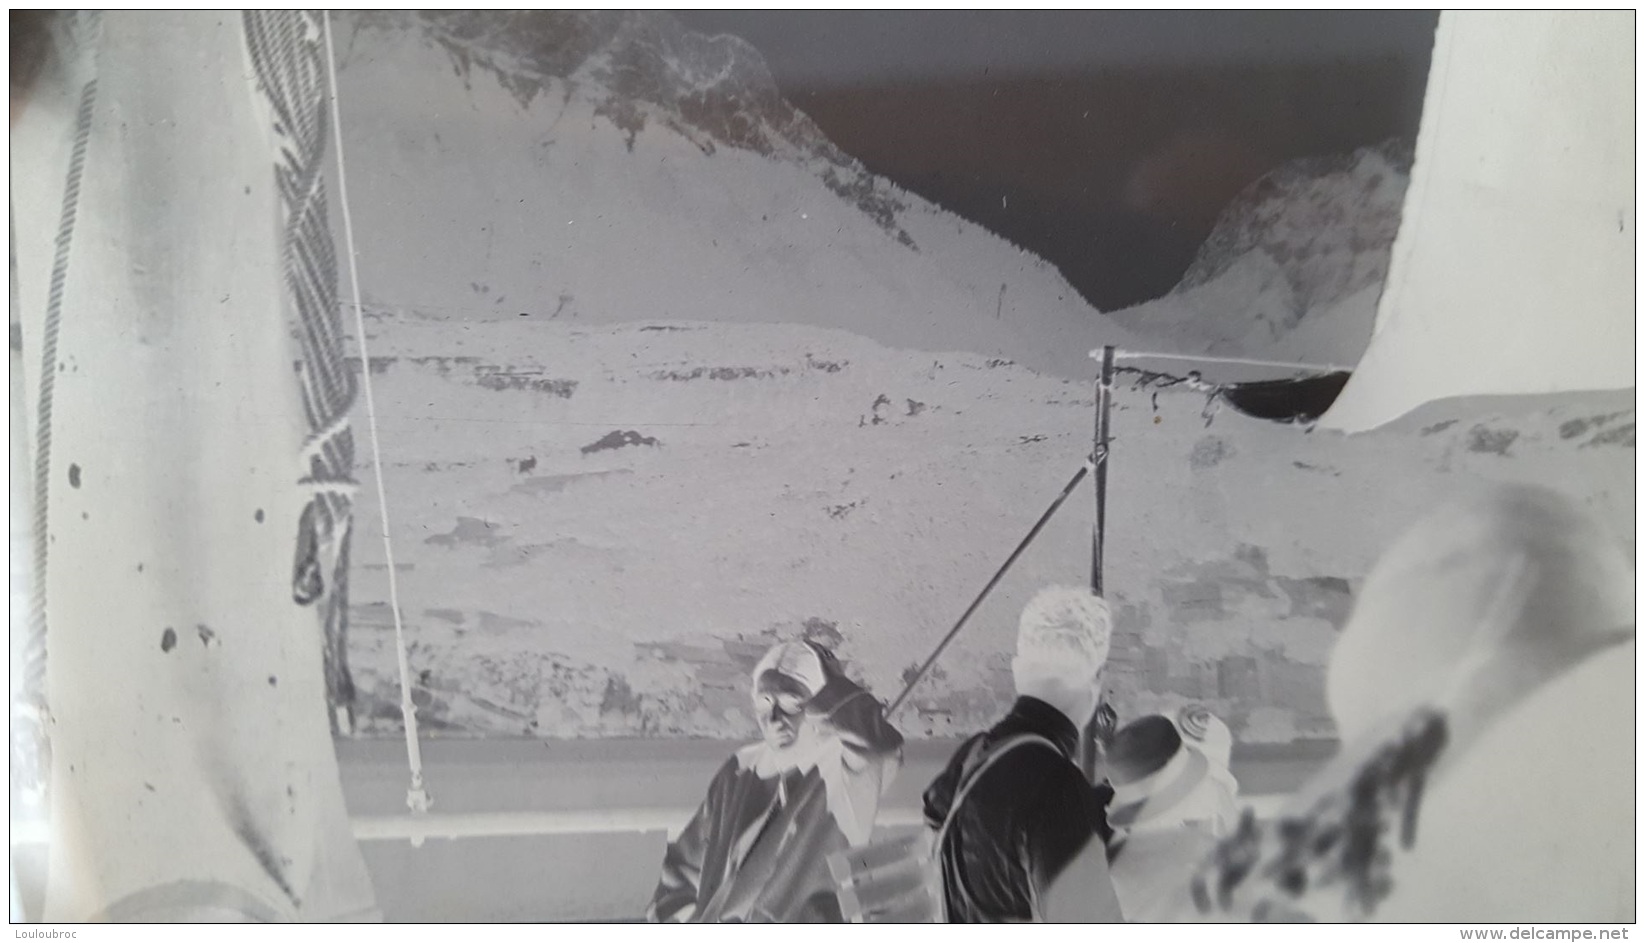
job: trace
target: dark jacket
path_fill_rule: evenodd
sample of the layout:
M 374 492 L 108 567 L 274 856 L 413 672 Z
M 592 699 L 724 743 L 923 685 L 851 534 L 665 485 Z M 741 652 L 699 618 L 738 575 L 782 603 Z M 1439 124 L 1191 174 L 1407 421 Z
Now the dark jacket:
M 726 760 L 711 782 L 706 799 L 677 840 L 669 845 L 647 917 L 653 921 L 712 922 L 838 922 L 843 919 L 825 859 L 849 844 L 829 806 L 828 788 L 818 769 L 792 770 L 763 779 L 749 761 L 758 754 L 758 743 Z M 835 676 L 819 696 L 828 726 L 844 746 L 844 778 L 863 777 L 875 802 L 886 762 L 899 753 L 903 738 L 884 718 L 882 705 L 843 676 Z
M 948 814 L 963 775 L 968 774 L 990 748 L 1017 734 L 1030 733 L 1047 738 L 1058 748 L 1055 752 L 1038 743 L 1018 746 L 987 771 L 965 799 L 940 853 L 950 923 L 1022 921 L 1034 919 L 1033 903 L 1094 836 L 1105 843 L 1111 835 L 1106 822 L 1106 807 L 1113 794 L 1108 786 L 1091 787 L 1074 761 L 1078 735 L 1075 726 L 1059 710 L 1033 697 L 1020 697 L 1002 722 L 965 742 L 923 795 L 926 824 L 938 829 Z

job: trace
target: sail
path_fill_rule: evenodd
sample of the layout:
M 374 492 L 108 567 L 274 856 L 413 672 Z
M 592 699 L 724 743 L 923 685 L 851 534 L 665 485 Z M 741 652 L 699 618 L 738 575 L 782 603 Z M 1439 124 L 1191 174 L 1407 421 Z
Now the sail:
M 1374 428 L 1434 399 L 1481 394 L 1527 394 L 1631 388 L 1635 381 L 1634 13 L 1630 11 L 1446 11 L 1440 16 L 1412 177 L 1371 344 L 1342 395 L 1320 424 L 1350 432 Z
M 1221 388 L 1221 399 L 1241 413 L 1255 418 L 1281 422 L 1312 423 L 1327 411 L 1339 396 L 1350 376 L 1347 372 L 1336 371 L 1294 378 L 1230 384 Z
M 13 182 L 21 324 L 30 389 L 31 437 L 44 472 L 31 497 L 44 508 L 43 605 L 50 753 L 48 921 L 230 919 L 318 921 L 378 917 L 369 876 L 349 829 L 326 707 L 323 594 L 293 592 L 316 494 L 336 485 L 313 481 L 316 465 L 302 460 L 311 429 L 298 373 L 295 303 L 288 279 L 293 195 L 276 169 L 296 121 L 312 127 L 316 117 L 272 108 L 249 55 L 250 20 L 217 12 L 104 12 L 89 41 L 87 82 L 32 99 L 15 128 Z M 289 11 L 266 23 L 286 43 L 318 43 L 317 18 Z M 305 270 L 327 275 L 333 261 L 300 254 Z

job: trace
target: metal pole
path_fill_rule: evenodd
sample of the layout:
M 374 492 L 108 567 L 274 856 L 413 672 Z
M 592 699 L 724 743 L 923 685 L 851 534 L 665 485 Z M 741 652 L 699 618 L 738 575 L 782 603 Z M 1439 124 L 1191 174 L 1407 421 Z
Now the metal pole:
M 1095 424 L 1094 452 L 1098 460 L 1095 476 L 1095 512 L 1092 545 L 1091 589 L 1100 597 L 1103 593 L 1103 558 L 1106 518 L 1107 451 L 1110 434 L 1110 414 L 1115 347 L 1105 347 L 1097 393 Z
M 1104 346 L 1101 371 L 1097 386 L 1094 446 L 1096 465 L 1094 476 L 1095 486 L 1095 512 L 1092 539 L 1091 587 L 1094 594 L 1102 596 L 1104 591 L 1103 570 L 1104 546 L 1106 531 L 1106 490 L 1110 437 L 1110 420 L 1116 347 Z M 1100 751 L 1094 719 L 1082 729 L 1079 755 L 1080 765 L 1087 778 L 1094 781 L 1097 774 L 1097 763 Z
M 1117 354 L 1117 359 L 1123 361 L 1148 360 L 1163 360 L 1223 365 L 1247 366 L 1313 372 L 1352 372 L 1355 367 L 1344 365 L 1279 361 L 1249 358 L 1125 350 Z M 1103 348 L 1105 360 L 1114 348 Z M 1092 356 L 1097 356 L 1094 350 Z

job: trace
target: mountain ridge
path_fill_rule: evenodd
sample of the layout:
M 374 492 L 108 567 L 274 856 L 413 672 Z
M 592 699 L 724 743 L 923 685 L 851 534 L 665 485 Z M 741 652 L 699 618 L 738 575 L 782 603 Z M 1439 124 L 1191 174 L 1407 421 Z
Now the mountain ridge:
M 1304 159 L 1286 163 L 1253 183 L 1225 208 L 1212 232 L 1177 285 L 1160 298 L 1111 314 L 1123 326 L 1173 342 L 1185 353 L 1266 358 L 1353 367 L 1368 345 L 1401 214 L 1411 165 L 1411 145 L 1391 140 L 1347 154 Z
M 797 160 L 811 167 L 835 194 L 855 205 L 901 243 L 917 250 L 912 238 L 897 224 L 897 214 L 909 208 L 896 187 L 868 172 L 861 163 L 837 148 L 813 122 L 784 98 L 758 50 L 734 35 L 707 36 L 687 30 L 676 19 L 658 11 L 525 11 L 434 11 L 364 14 L 358 24 L 366 28 L 414 30 L 446 52 L 464 81 L 476 69 L 490 72 L 525 109 L 557 79 L 596 95 L 596 114 L 624 132 L 629 151 L 648 122 L 657 122 L 690 140 L 707 155 L 719 147 L 732 147 L 783 160 Z

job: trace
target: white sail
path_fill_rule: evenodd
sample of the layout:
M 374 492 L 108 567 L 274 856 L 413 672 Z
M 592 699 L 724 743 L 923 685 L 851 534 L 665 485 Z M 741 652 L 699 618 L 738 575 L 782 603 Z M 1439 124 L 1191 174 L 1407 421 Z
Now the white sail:
M 46 920 L 326 920 L 376 917 L 373 891 L 347 821 L 326 711 L 320 606 L 294 602 L 292 577 L 299 518 L 311 495 L 300 484 L 306 426 L 294 363 L 297 358 L 281 261 L 283 204 L 276 186 L 274 137 L 248 67 L 240 15 L 203 12 L 104 12 L 94 69 L 97 79 L 62 300 L 51 407 L 49 455 L 46 575 L 47 672 L 52 756 Z M 41 144 L 12 170 L 14 184 L 35 186 L 37 195 L 16 203 L 25 359 L 39 363 L 64 182 L 62 128 L 75 124 L 72 112 L 24 115 L 17 144 Z M 29 108 L 78 107 L 74 93 L 39 98 Z M 30 409 L 38 416 L 40 372 L 31 371 Z
M 1634 13 L 1630 11 L 1445 11 L 1439 21 L 1412 177 L 1371 344 L 1350 383 L 1321 424 L 1346 431 L 1372 429 L 1434 399 L 1481 394 L 1529 394 L 1631 388 L 1635 381 Z

